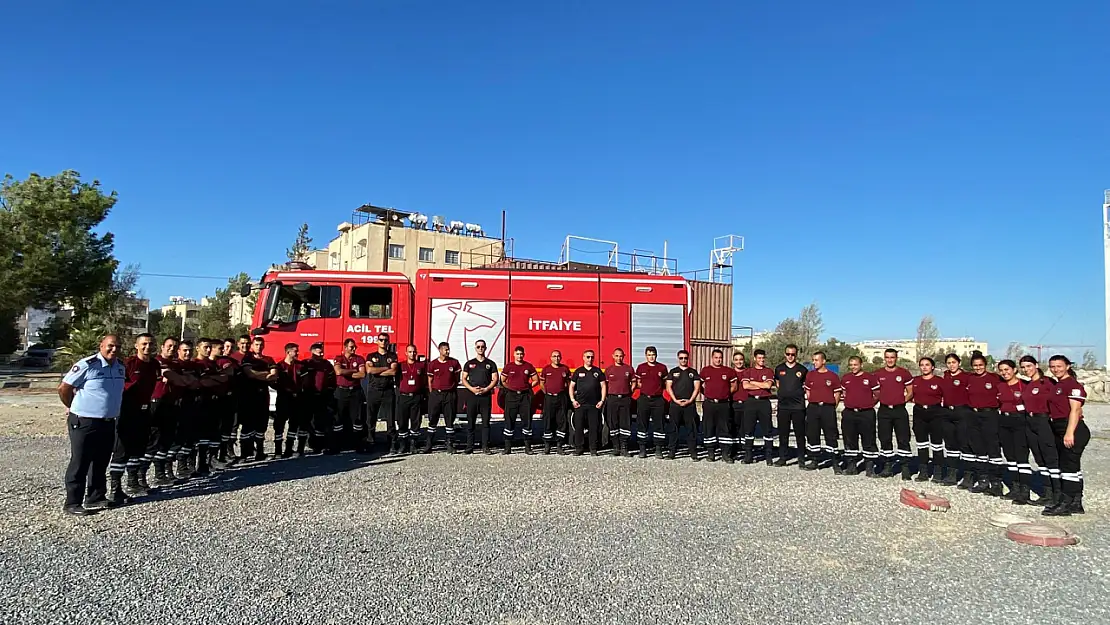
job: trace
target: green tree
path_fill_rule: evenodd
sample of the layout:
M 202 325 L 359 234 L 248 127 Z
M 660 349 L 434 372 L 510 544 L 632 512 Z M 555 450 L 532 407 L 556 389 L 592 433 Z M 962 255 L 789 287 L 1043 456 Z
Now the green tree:
M 803 354 L 812 351 L 817 347 L 820 335 L 824 332 L 824 324 L 820 311 L 815 301 L 802 309 L 797 320 L 799 328 L 797 344 Z
M 53 362 L 54 369 L 58 371 L 68 371 L 79 359 L 89 356 L 98 352 L 100 343 L 106 333 L 105 328 L 88 322 L 74 326 L 67 341 L 64 346 L 56 351 Z M 126 352 L 127 348 L 121 343 L 121 352 Z
M 1023 345 L 1017 342 L 1010 342 L 1004 354 L 1003 359 L 1007 359 L 1014 360 L 1015 362 L 1019 361 L 1021 357 L 1025 355 L 1026 352 Z
M 171 310 L 163 314 L 159 309 L 150 313 L 148 329 L 154 334 L 159 343 L 166 338 L 172 338 L 180 340 L 182 336 L 182 319 L 177 315 L 175 311 Z
M 222 289 L 217 289 L 214 296 L 209 299 L 209 305 L 202 308 L 199 314 L 199 335 L 208 338 L 223 338 L 236 336 L 230 322 L 229 310 L 232 296 L 239 293 L 243 286 L 247 285 L 250 279 L 247 273 L 241 273 L 229 279 L 227 287 Z
M 5 302 L 5 313 L 12 311 L 20 312 L 28 307 L 52 309 L 62 302 L 70 302 L 79 313 L 97 293 L 109 288 L 118 263 L 113 256 L 113 237 L 111 233 L 98 234 L 93 230 L 102 223 L 117 200 L 117 193 L 104 194 L 98 181 L 82 182 L 77 172 L 67 170 L 55 176 L 45 177 L 33 173 L 25 180 L 17 180 L 7 174 L 0 186 L 0 286 Z
M 308 236 L 308 223 L 302 223 L 292 247 L 287 249 L 287 257 L 290 262 L 301 261 L 305 260 L 311 249 L 312 238 Z
M 1085 369 L 1099 369 L 1097 358 L 1093 350 L 1088 349 L 1083 352 L 1080 368 Z
M 130 264 L 114 273 L 112 281 L 109 287 L 93 295 L 82 308 L 75 310 L 73 325 L 83 325 L 103 328 L 106 333 L 114 334 L 121 340 L 121 345 L 130 346 L 133 341 L 134 320 L 148 314 L 147 310 L 139 308 L 141 298 L 136 291 L 139 275 L 139 265 Z
M 919 323 L 916 336 L 916 348 L 915 361 L 927 356 L 934 357 L 937 350 L 937 341 L 939 338 L 939 332 L 931 315 L 924 315 Z
M 836 364 L 843 368 L 847 368 L 848 360 L 853 356 L 862 357 L 862 353 L 856 348 L 850 344 L 839 340 L 834 337 L 830 337 L 828 341 L 823 345 L 818 347 L 826 354 L 827 363 Z
M 54 315 L 47 324 L 39 330 L 39 342 L 49 348 L 54 348 L 68 340 L 70 331 L 70 324 L 64 319 L 58 315 Z

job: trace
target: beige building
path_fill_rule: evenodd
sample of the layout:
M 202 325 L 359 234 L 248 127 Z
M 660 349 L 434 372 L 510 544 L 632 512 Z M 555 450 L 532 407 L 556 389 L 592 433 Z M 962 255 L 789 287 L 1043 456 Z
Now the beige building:
M 183 322 L 182 337 L 187 340 L 195 340 L 197 336 L 197 331 L 200 322 L 199 317 L 201 308 L 209 305 L 208 298 L 203 298 L 199 303 L 194 299 L 177 296 L 170 296 L 170 304 L 162 306 L 160 310 L 164 315 L 172 312 Z
M 916 339 L 892 339 L 890 340 L 872 340 L 853 343 L 854 347 L 860 350 L 863 355 L 865 362 L 873 362 L 876 357 L 881 359 L 886 349 L 897 349 L 900 357 L 912 360 L 918 358 Z M 975 350 L 988 354 L 988 344 L 984 341 L 978 341 L 971 337 L 960 337 L 956 338 L 937 338 L 935 352 L 954 353 L 963 357 L 968 356 Z
M 251 326 L 254 308 L 257 298 L 257 291 L 252 290 L 251 296 L 244 297 L 238 293 L 231 294 L 229 306 L 229 323 L 231 327 L 241 324 Z M 259 285 L 255 282 L 251 282 L 252 289 L 256 289 Z
M 320 262 L 318 252 L 314 252 L 315 268 L 348 271 L 385 271 L 402 273 L 412 278 L 418 269 L 433 268 L 469 268 L 503 260 L 502 240 L 485 236 L 480 226 L 456 221 L 446 222 L 441 218 L 433 217 L 430 222 L 425 215 L 398 213 L 381 209 L 370 208 L 361 212 L 367 216 L 367 222 L 360 225 L 344 222 L 338 226 L 339 235 L 329 243 L 326 249 L 326 263 Z M 385 220 L 391 218 L 387 244 Z

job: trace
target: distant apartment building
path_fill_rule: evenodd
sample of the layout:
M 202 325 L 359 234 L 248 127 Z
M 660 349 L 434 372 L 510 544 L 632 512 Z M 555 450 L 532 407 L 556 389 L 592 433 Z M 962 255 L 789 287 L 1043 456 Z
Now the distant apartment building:
M 150 304 L 148 299 L 139 297 L 136 292 L 128 292 L 120 301 L 114 314 L 118 324 L 114 330 L 134 336 L 148 331 L 148 316 Z M 21 335 L 21 347 L 26 348 L 41 341 L 40 332 L 56 317 L 68 324 L 73 317 L 74 309 L 70 304 L 64 304 L 54 313 L 45 310 L 29 308 L 18 318 L 17 325 Z
M 862 352 L 865 362 L 873 362 L 875 358 L 882 358 L 885 350 L 890 349 L 898 350 L 900 357 L 912 360 L 928 354 L 917 354 L 917 339 L 882 339 L 857 342 L 851 344 Z M 941 338 L 936 340 L 934 352 L 955 353 L 962 357 L 977 351 L 988 354 L 988 344 L 984 341 L 978 341 L 972 337 L 960 337 L 956 338 Z
M 501 239 L 486 236 L 480 225 L 446 220 L 441 217 L 396 211 L 366 206 L 355 212 L 355 223 L 345 222 L 338 225 L 339 235 L 329 243 L 326 249 L 315 252 L 308 262 L 318 269 L 350 271 L 385 271 L 402 273 L 412 278 L 418 269 L 433 268 L 470 268 L 502 260 L 504 251 Z M 324 259 L 319 258 L 320 251 L 327 253 Z

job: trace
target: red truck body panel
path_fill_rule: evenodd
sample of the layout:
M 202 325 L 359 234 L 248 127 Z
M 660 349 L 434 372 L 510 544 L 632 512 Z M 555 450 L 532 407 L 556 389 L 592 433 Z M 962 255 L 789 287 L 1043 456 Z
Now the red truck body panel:
M 324 341 L 326 357 L 332 358 L 340 352 L 343 339 L 354 338 L 364 354 L 374 349 L 377 333 L 388 332 L 401 357 L 409 343 L 415 344 L 420 354 L 434 359 L 439 342 L 449 342 L 452 356 L 463 362 L 474 357 L 473 343 L 482 338 L 487 343 L 487 356 L 503 367 L 518 344 L 526 350 L 526 359 L 539 368 L 548 363 L 552 350 L 560 350 L 564 363 L 573 369 L 582 364 L 583 351 L 595 350 L 595 364 L 604 368 L 613 363 L 612 352 L 619 347 L 625 351 L 625 361 L 633 366 L 642 361 L 645 346 L 656 345 L 660 361 L 673 367 L 677 350 L 688 347 L 691 288 L 682 277 L 616 273 L 430 269 L 418 271 L 412 283 L 402 274 L 306 270 L 267 273 L 254 315 L 254 327 L 261 327 L 270 297 L 277 293 L 280 302 L 302 298 L 318 303 L 315 313 L 285 315 L 265 325 L 266 353 L 278 358 L 285 343 L 296 342 L 304 355 L 313 342 Z M 300 295 L 292 285 L 300 285 Z

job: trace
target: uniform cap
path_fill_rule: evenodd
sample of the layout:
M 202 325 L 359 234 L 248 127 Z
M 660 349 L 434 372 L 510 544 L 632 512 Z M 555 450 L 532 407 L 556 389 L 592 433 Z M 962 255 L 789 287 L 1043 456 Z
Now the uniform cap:
M 310 347 L 310 351 L 318 349 L 323 350 L 324 346 L 322 342 L 315 342 L 317 343 L 313 343 Z

